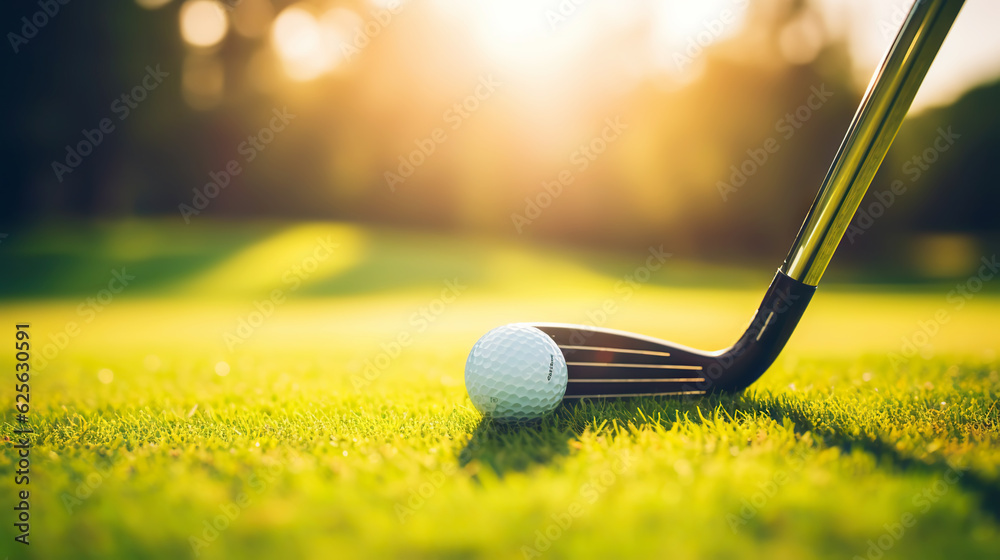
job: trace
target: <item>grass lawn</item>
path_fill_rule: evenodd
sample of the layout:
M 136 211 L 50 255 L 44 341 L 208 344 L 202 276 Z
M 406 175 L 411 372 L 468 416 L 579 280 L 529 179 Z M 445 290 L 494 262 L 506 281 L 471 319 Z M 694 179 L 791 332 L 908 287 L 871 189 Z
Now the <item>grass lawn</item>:
M 13 234 L 0 245 L 0 312 L 11 349 L 15 322 L 30 321 L 35 369 L 31 381 L 31 546 L 14 543 L 15 451 L 8 440 L 0 460 L 0 555 L 16 558 L 527 558 L 540 557 L 995 558 L 1000 548 L 1000 334 L 1000 286 L 990 285 L 967 300 L 947 296 L 957 281 L 904 286 L 824 283 L 783 355 L 764 377 L 744 394 L 680 399 L 649 398 L 567 405 L 537 424 L 513 427 L 484 423 L 465 395 L 463 369 L 467 351 L 481 334 L 502 323 L 537 320 L 593 323 L 657 336 L 699 348 L 722 347 L 735 340 L 758 303 L 774 270 L 729 269 L 670 259 L 643 282 L 646 254 L 612 255 L 520 247 L 487 240 L 454 239 L 336 224 L 255 224 L 127 222 Z M 10 378 L 0 388 L 3 436 L 15 437 L 14 388 Z M 119 293 L 102 293 L 116 273 L 128 283 Z M 13 372 L 13 351 L 2 354 L 4 370 Z

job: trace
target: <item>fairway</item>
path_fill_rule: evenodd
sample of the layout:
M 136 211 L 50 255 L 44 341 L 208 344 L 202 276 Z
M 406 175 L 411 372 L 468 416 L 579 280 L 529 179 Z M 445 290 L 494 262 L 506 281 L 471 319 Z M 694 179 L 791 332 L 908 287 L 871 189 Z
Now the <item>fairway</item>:
M 764 377 L 743 394 L 697 398 L 646 398 L 564 405 L 539 423 L 514 427 L 484 423 L 464 392 L 463 366 L 468 350 L 480 335 L 496 325 L 517 321 L 563 321 L 626 329 L 702 348 L 725 347 L 745 326 L 774 270 L 712 266 L 669 258 L 659 270 L 646 270 L 647 253 L 613 255 L 326 223 L 240 225 L 129 221 L 88 227 L 47 228 L 4 243 L 3 320 L 11 346 L 17 322 L 29 322 L 34 368 L 31 379 L 31 546 L 14 544 L 13 500 L 15 415 L 5 403 L 0 478 L 6 501 L 0 554 L 30 558 L 532 558 L 619 557 L 922 558 L 988 558 L 1000 551 L 1000 378 L 996 324 L 1000 299 L 991 283 L 956 306 L 952 281 L 929 284 L 823 284 L 785 351 Z M 0 386 L 1 402 L 13 403 L 13 385 Z M 3 352 L 4 367 L 13 370 L 13 351 Z

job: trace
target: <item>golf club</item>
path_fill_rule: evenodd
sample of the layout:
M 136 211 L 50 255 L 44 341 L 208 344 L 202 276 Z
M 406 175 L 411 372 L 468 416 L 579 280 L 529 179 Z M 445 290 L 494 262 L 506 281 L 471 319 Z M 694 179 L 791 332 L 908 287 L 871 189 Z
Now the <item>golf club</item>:
M 700 394 L 716 391 L 739 391 L 749 386 L 769 368 L 791 336 L 900 126 L 925 75 L 962 6 L 963 0 L 916 0 L 870 84 L 785 261 L 779 269 L 745 333 L 728 349 L 712 352 L 697 350 L 654 338 L 611 329 L 554 323 L 530 323 L 550 336 L 561 349 L 568 365 L 568 384 L 564 399 Z

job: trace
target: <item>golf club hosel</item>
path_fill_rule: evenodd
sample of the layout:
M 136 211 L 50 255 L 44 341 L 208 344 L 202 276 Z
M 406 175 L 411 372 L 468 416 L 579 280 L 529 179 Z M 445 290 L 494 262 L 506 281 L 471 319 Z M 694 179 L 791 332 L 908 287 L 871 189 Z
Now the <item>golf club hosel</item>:
M 786 344 L 812 298 L 816 288 L 798 281 L 778 271 L 745 332 L 733 346 L 719 354 L 704 370 L 703 388 L 707 391 L 736 391 L 744 389 L 759 378 L 775 360 Z

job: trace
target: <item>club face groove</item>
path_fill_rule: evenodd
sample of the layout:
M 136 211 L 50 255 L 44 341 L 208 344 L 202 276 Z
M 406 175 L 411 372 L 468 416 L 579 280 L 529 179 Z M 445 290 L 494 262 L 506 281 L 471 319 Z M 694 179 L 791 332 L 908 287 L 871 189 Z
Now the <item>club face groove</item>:
M 575 395 L 566 395 L 563 400 L 577 400 L 589 398 L 594 399 L 605 399 L 624 398 L 647 397 L 680 396 L 699 396 L 707 393 L 704 391 L 672 391 L 670 392 L 644 393 L 619 393 L 597 394 Z
M 666 382 L 683 382 L 694 383 L 706 381 L 704 378 L 688 378 L 666 379 L 637 378 L 631 379 L 626 378 L 618 379 L 610 378 L 612 379 L 605 378 L 593 379 L 580 378 L 578 379 L 571 379 L 567 382 L 574 383 L 643 383 Z
M 618 348 L 590 346 L 561 345 L 559 346 L 564 352 L 569 351 L 577 350 L 599 352 L 607 352 L 627 354 L 647 355 L 656 356 L 662 356 L 666 357 L 670 355 L 669 352 L 654 351 L 646 350 L 639 350 Z
M 704 369 L 700 366 L 682 365 L 639 364 L 623 363 L 576 362 L 567 362 L 567 366 L 588 367 L 623 368 L 624 369 L 632 368 L 639 369 L 658 369 L 681 370 L 699 370 Z

